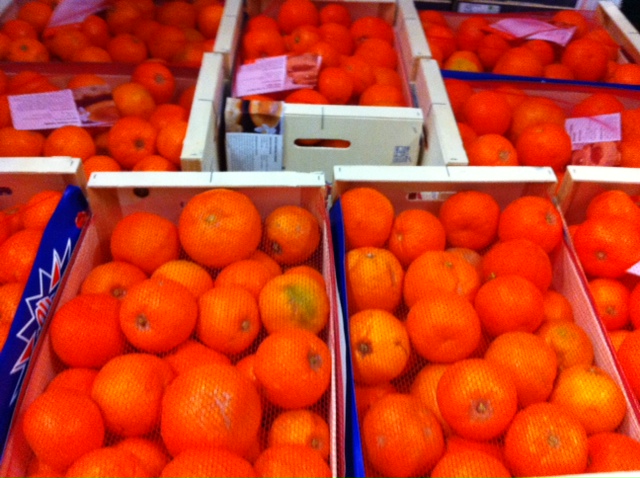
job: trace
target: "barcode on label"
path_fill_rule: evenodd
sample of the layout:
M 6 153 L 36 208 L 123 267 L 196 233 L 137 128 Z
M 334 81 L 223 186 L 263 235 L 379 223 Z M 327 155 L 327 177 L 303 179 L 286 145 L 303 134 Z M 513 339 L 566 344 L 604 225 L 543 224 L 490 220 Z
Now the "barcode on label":
M 410 146 L 396 146 L 394 150 L 393 163 L 411 163 L 410 152 Z

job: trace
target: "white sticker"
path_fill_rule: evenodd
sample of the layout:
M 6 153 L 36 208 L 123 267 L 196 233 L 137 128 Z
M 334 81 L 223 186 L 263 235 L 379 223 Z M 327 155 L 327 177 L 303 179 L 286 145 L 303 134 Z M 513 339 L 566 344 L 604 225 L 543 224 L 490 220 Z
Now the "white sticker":
M 58 91 L 23 95 L 8 95 L 9 106 L 14 127 L 19 130 L 35 130 L 50 129 L 68 125 L 81 126 L 81 119 L 71 90 L 67 89 Z
M 528 18 L 507 18 L 496 22 L 491 25 L 492 28 L 512 35 L 517 38 L 528 39 L 537 39 L 544 40 L 564 45 L 571 39 L 577 27 L 560 28 L 552 24 L 539 20 Z
M 106 9 L 111 2 L 108 0 L 61 0 L 54 9 L 48 23 L 47 27 L 50 28 L 71 24 L 81 23 L 90 15 Z
M 240 66 L 236 75 L 234 89 L 234 96 L 240 97 L 303 88 L 311 88 L 316 85 L 321 61 L 321 56 L 313 54 L 304 54 L 295 56 L 281 56 L 259 59 L 252 63 Z
M 606 142 L 613 142 L 621 140 L 621 117 L 620 113 L 612 113 L 614 114 L 601 115 L 589 117 L 568 118 L 565 123 L 565 128 L 571 138 L 573 149 L 576 150 L 587 144 Z
M 230 171 L 279 171 L 283 169 L 282 135 L 251 133 L 226 133 L 226 142 L 227 166 Z
M 638 276 L 640 276 L 640 262 L 638 262 L 630 267 L 626 272 L 633 275 Z

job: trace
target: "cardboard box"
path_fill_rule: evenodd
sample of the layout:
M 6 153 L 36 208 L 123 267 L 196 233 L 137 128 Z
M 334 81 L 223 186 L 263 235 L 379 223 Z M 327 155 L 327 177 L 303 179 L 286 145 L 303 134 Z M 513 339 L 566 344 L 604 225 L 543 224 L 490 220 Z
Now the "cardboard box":
M 416 165 L 420 163 L 422 151 L 422 111 L 416 107 L 409 85 L 417 73 L 418 61 L 428 53 L 425 38 L 420 35 L 421 24 L 411 1 L 402 0 L 398 3 L 383 1 L 349 1 L 345 3 L 354 19 L 370 15 L 381 17 L 394 26 L 401 76 L 407 80 L 405 95 L 411 107 L 366 107 L 350 105 L 330 105 L 284 104 L 282 108 L 281 133 L 273 135 L 269 142 L 262 138 L 246 136 L 231 138 L 227 132 L 225 149 L 227 170 L 276 170 L 281 169 L 306 172 L 323 171 L 328 181 L 332 180 L 333 166 L 343 164 Z M 252 1 L 247 4 L 248 17 L 266 11 L 270 14 L 277 10 L 278 2 L 262 1 Z M 348 147 L 342 148 L 313 145 L 300 145 L 300 140 L 344 140 L 349 142 Z M 237 59 L 240 53 L 239 38 L 232 53 Z M 232 124 L 235 107 L 230 109 L 227 125 Z M 260 141 L 268 142 L 265 146 L 259 145 Z M 263 156 L 260 160 L 252 159 Z
M 58 307 L 75 297 L 84 278 L 93 267 L 110 259 L 109 240 L 115 224 L 123 217 L 133 212 L 142 211 L 156 213 L 177 223 L 180 213 L 188 200 L 197 194 L 215 188 L 228 188 L 245 193 L 252 199 L 263 218 L 276 207 L 287 204 L 299 205 L 308 208 L 318 220 L 322 230 L 320 263 L 316 264 L 325 278 L 331 307 L 329 323 L 320 336 L 326 340 L 332 354 L 333 365 L 331 386 L 314 410 L 322 414 L 330 427 L 331 443 L 330 466 L 333 476 L 344 476 L 343 437 L 343 384 L 341 380 L 340 345 L 338 339 L 338 307 L 330 229 L 326 207 L 327 191 L 323 174 L 308 174 L 285 172 L 271 174 L 239 173 L 212 174 L 203 172 L 186 172 L 178 174 L 158 172 L 145 174 L 127 173 L 97 173 L 91 176 L 88 188 L 88 195 L 94 214 L 77 252 L 77 256 L 59 302 Z M 53 357 L 48 334 L 45 330 L 39 353 L 34 361 L 32 377 L 17 412 L 18 424 L 25 409 L 43 390 L 60 368 L 59 361 Z M 10 436 L 4 460 L 0 464 L 0 476 L 24 476 L 32 454 L 19 426 L 15 426 Z M 266 419 L 278 413 L 274 405 L 264 405 L 263 415 Z
M 63 196 L 44 233 L 34 265 L 26 284 L 20 304 L 14 318 L 5 344 L 0 351 L 0 461 L 15 410 L 21 396 L 21 389 L 28 383 L 30 375 L 29 366 L 39 339 L 41 330 L 46 324 L 67 276 L 67 271 L 88 215 L 88 206 L 82 191 L 84 180 L 79 159 L 60 157 L 48 158 L 0 158 L 0 209 L 4 211 L 25 203 L 35 194 L 45 190 L 63 191 Z
M 396 214 L 410 208 L 420 208 L 436 214 L 443 201 L 458 191 L 475 190 L 491 194 L 502 208 L 516 198 L 526 195 L 552 197 L 557 183 L 553 171 L 548 168 L 519 168 L 497 167 L 455 168 L 437 167 L 415 168 L 364 167 L 342 166 L 335 169 L 333 191 L 333 205 L 330 212 L 336 255 L 336 263 L 342 308 L 347 358 L 347 418 L 350 425 L 346 429 L 351 433 L 347 437 L 347 476 L 367 476 L 367 472 L 355 405 L 354 383 L 352 378 L 349 346 L 348 297 L 346 293 L 345 264 L 346 252 L 340 200 L 340 196 L 349 190 L 358 187 L 373 187 L 387 196 L 394 206 Z M 637 408 L 631 397 L 627 383 L 620 374 L 609 343 L 588 297 L 580 270 L 565 238 L 558 252 L 552 255 L 554 274 L 552 288 L 565 295 L 572 304 L 576 323 L 582 327 L 589 336 L 594 346 L 595 364 L 605 370 L 623 389 L 627 406 L 627 414 L 619 429 L 623 433 L 640 440 L 640 424 L 638 420 Z

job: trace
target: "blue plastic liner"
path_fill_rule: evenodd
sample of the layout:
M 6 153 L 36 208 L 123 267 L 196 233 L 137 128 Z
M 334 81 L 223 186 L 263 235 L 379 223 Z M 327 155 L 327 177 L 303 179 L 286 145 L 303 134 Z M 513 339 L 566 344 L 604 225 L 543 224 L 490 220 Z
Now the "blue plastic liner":
M 67 186 L 58 205 L 45 229 L 36 258 L 4 347 L 0 353 L 0 443 L 3 456 L 14 412 L 23 386 L 28 379 L 30 360 L 36 349 L 40 333 L 48 318 L 65 273 L 71 261 L 73 252 L 80 238 L 83 228 L 89 217 L 88 203 L 80 188 L 76 186 Z

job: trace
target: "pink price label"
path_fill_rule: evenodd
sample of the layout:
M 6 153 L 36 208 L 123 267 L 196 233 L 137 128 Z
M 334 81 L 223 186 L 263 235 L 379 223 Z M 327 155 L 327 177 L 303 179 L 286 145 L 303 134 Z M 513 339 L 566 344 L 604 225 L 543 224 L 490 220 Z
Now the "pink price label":
M 234 96 L 239 97 L 257 94 L 262 94 L 304 88 L 311 88 L 316 85 L 321 62 L 321 56 L 313 54 L 304 54 L 296 56 L 279 56 L 260 59 L 251 64 L 241 65 L 237 71 L 234 88 Z
M 571 138 L 574 151 L 579 149 L 586 144 L 620 141 L 622 136 L 621 129 L 621 116 L 619 113 L 600 115 L 589 117 L 568 118 L 565 123 L 565 128 Z
M 507 18 L 496 22 L 492 24 L 492 28 L 496 29 L 522 39 L 539 39 L 548 41 L 562 45 L 566 45 L 572 37 L 576 29 L 575 27 L 565 28 L 560 28 L 552 24 L 540 20 L 523 18 Z
M 638 276 L 640 276 L 640 262 L 638 262 L 630 267 L 626 272 L 633 275 Z
M 47 27 L 49 28 L 72 24 L 81 23 L 90 15 L 106 9 L 112 3 L 108 0 L 61 0 L 57 5 L 51 16 Z

